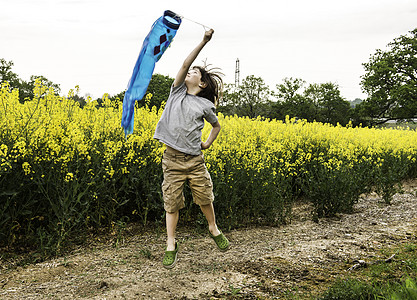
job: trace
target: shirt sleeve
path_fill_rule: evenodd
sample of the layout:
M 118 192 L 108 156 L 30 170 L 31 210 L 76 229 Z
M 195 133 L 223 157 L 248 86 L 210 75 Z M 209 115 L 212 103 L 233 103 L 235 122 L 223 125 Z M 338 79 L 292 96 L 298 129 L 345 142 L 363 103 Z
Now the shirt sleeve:
M 171 94 L 177 94 L 184 93 L 185 95 L 186 91 L 186 87 L 185 82 L 184 82 L 179 85 L 175 87 L 172 84 L 171 89 Z
M 209 107 L 204 110 L 204 117 L 210 124 L 214 124 L 214 123 L 218 122 L 218 119 L 216 115 L 216 110 L 214 106 L 213 107 Z
M 172 84 L 169 96 L 166 102 L 167 104 L 173 101 L 173 99 L 179 99 L 181 96 L 181 94 L 185 95 L 187 90 L 186 89 L 185 83 L 183 83 L 178 86 L 174 87 Z M 175 100 L 174 101 L 175 103 Z

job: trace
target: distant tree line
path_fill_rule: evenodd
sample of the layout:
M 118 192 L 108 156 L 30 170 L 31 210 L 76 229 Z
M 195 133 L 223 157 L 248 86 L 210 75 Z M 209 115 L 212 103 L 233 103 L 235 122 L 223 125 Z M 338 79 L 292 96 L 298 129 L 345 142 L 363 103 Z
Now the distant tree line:
M 225 114 L 233 114 L 255 118 L 259 116 L 267 118 L 284 120 L 287 116 L 326 123 L 346 125 L 351 120 L 352 114 L 352 110 L 350 102 L 345 100 L 341 95 L 337 85 L 332 83 L 316 84 L 310 84 L 307 86 L 304 80 L 297 78 L 284 78 L 283 83 L 276 85 L 277 91 L 272 91 L 265 84 L 262 78 L 253 76 L 247 76 L 239 86 L 228 86 L 225 92 L 224 101 L 219 110 Z
M 43 85 L 49 88 L 53 88 L 55 93 L 58 95 L 60 91 L 60 86 L 54 83 L 43 76 L 37 75 L 31 75 L 29 81 L 25 81 L 20 78 L 17 74 L 12 71 L 12 68 L 14 64 L 12 61 L 7 61 L 1 57 L 0 62 L 0 82 L 2 83 L 6 80 L 9 84 L 11 89 L 19 89 L 19 99 L 22 103 L 28 99 L 33 99 L 34 93 L 33 91 L 35 86 L 35 80 L 40 79 Z
M 284 120 L 287 116 L 326 123 L 345 125 L 351 121 L 353 125 L 374 126 L 392 120 L 399 122 L 414 121 L 417 117 L 417 27 L 407 35 L 402 35 L 389 43 L 386 50 L 377 50 L 375 54 L 371 55 L 369 62 L 363 64 L 365 71 L 360 84 L 362 89 L 368 96 L 365 100 L 357 99 L 349 101 L 342 97 L 338 85 L 331 82 L 318 84 L 314 83 L 307 84 L 302 78 L 284 78 L 282 83 L 276 85 L 276 90 L 271 90 L 265 83 L 262 78 L 251 75 L 246 77 L 238 86 L 230 84 L 226 85 L 222 101 L 217 110 L 226 115 L 246 116 L 252 118 L 259 117 Z M 19 89 L 19 98 L 21 102 L 32 99 L 35 80 L 40 79 L 44 85 L 54 88 L 55 93 L 60 93 L 60 87 L 42 76 L 31 76 L 29 81 L 22 80 L 12 70 L 13 62 L 0 59 L 0 81 L 9 81 L 10 89 Z M 174 79 L 160 74 L 153 74 L 147 92 L 153 95 L 147 104 L 142 101 L 137 102 L 138 106 L 148 105 L 159 109 L 168 96 Z M 122 104 L 125 91 L 109 97 L 111 101 Z M 79 102 L 82 107 L 85 103 L 85 98 L 75 94 L 73 99 Z M 97 105 L 101 105 L 102 99 L 98 98 Z

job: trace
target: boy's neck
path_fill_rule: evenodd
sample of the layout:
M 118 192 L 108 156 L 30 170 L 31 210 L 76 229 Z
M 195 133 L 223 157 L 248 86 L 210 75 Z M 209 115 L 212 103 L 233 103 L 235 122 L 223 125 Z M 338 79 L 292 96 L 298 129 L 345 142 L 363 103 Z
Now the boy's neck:
M 201 90 L 201 88 L 197 86 L 189 87 L 187 85 L 187 93 L 193 95 L 198 95 L 198 94 Z

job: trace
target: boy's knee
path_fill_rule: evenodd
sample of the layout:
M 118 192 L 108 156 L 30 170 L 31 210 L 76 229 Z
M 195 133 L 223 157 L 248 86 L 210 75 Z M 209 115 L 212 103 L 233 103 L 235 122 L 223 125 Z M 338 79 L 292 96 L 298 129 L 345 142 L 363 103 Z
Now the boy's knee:
M 207 204 L 199 204 L 200 208 L 203 209 L 210 207 L 212 203 L 211 202 Z

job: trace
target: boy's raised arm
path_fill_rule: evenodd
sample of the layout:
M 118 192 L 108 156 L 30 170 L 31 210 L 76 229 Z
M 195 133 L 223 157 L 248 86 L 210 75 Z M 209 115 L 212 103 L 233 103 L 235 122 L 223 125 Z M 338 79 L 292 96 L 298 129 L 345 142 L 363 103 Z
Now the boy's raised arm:
M 214 31 L 215 30 L 211 29 L 207 31 L 206 31 L 203 39 L 197 46 L 188 56 L 184 61 L 174 81 L 173 85 L 174 87 L 178 86 L 183 83 L 188 72 L 192 64 L 200 52 L 206 44 L 210 41 Z

